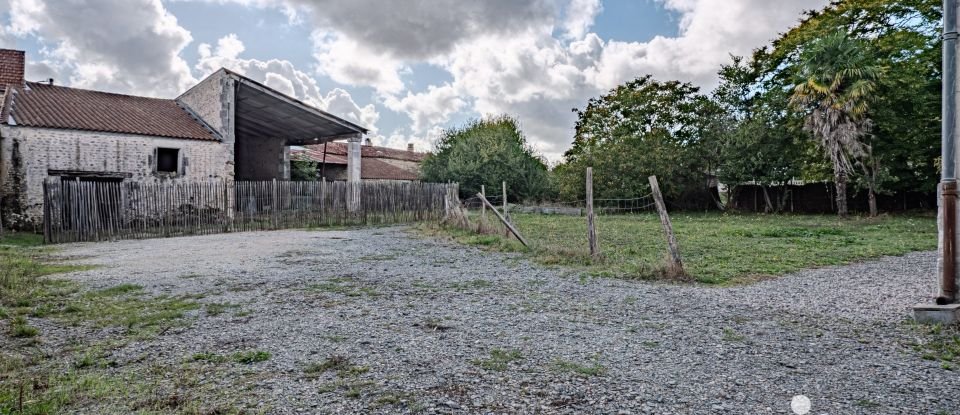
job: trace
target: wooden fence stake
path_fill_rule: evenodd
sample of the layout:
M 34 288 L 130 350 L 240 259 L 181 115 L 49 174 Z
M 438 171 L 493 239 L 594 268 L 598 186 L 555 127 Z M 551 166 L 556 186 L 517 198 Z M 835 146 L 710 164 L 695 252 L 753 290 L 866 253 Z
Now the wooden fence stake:
M 502 222 L 517 238 L 524 246 L 530 248 L 527 242 L 513 226 L 498 212 L 494 206 L 492 206 L 482 193 L 478 193 L 477 197 L 478 196 L 486 207 L 488 204 L 490 208 L 493 212 Z
M 681 273 L 683 269 L 682 260 L 680 254 L 678 243 L 674 234 L 671 221 L 668 214 L 659 186 L 658 181 L 656 176 L 650 176 L 649 181 L 659 216 L 664 232 L 673 264 Z
M 593 204 L 593 174 L 592 167 L 587 167 L 585 180 L 586 190 L 587 228 L 588 226 L 588 243 L 591 257 L 595 259 L 600 255 L 595 224 L 595 218 Z

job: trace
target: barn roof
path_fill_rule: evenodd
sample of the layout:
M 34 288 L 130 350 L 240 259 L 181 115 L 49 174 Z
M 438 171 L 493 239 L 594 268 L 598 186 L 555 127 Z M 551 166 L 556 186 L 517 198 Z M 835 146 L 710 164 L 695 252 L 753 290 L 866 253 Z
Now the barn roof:
M 94 131 L 216 141 L 220 138 L 173 100 L 143 97 L 88 90 L 31 82 L 26 82 L 24 86 L 7 86 L 2 123 L 21 126 Z

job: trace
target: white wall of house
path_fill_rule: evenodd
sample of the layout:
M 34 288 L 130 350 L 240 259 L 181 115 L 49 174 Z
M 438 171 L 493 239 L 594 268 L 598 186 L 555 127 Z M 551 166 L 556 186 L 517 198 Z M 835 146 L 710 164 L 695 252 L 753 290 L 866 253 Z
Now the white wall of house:
M 7 220 L 22 226 L 42 223 L 43 181 L 48 177 L 51 170 L 65 171 L 124 173 L 130 176 L 124 180 L 143 182 L 216 179 L 232 176 L 232 163 L 228 163 L 229 157 L 226 146 L 216 141 L 190 140 L 138 135 L 0 125 L 0 177 L 2 184 L 0 191 Z M 177 174 L 156 173 L 155 152 L 157 148 L 179 148 L 180 164 Z

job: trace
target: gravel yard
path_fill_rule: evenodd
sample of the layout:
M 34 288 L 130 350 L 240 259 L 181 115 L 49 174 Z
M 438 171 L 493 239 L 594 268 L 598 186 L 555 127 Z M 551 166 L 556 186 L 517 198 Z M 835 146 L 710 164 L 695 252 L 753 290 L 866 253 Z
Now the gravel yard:
M 153 295 L 193 295 L 208 308 L 192 312 L 188 325 L 171 329 L 155 339 L 132 342 L 113 353 L 121 371 L 150 366 L 192 366 L 202 373 L 195 383 L 226 392 L 208 396 L 270 413 L 539 413 L 684 414 L 688 413 L 791 414 L 791 397 L 802 394 L 811 398 L 813 414 L 960 414 L 960 371 L 945 369 L 939 361 L 925 360 L 912 344 L 923 341 L 930 330 L 911 325 L 909 306 L 928 298 L 933 290 L 935 254 L 917 253 L 849 266 L 810 270 L 742 287 L 677 286 L 585 277 L 572 270 L 537 266 L 515 254 L 494 253 L 419 236 L 405 227 L 339 231 L 280 231 L 63 246 L 62 254 L 78 262 L 102 266 L 69 277 L 97 289 L 136 283 Z M 246 350 L 269 351 L 268 360 L 243 365 L 198 357 L 224 355 Z

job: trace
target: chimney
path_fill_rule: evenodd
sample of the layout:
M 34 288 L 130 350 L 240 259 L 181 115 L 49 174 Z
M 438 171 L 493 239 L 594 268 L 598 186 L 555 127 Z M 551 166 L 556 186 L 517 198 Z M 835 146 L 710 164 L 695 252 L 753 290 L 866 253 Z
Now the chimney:
M 0 85 L 22 85 L 24 82 L 25 56 L 25 51 L 6 49 L 0 49 Z
M 412 143 L 408 143 L 407 150 L 409 152 L 414 152 L 414 144 Z

